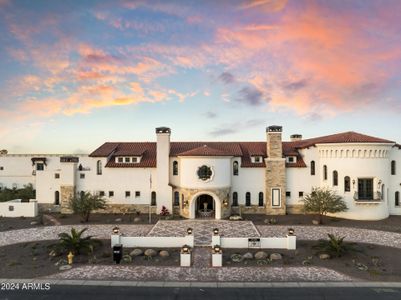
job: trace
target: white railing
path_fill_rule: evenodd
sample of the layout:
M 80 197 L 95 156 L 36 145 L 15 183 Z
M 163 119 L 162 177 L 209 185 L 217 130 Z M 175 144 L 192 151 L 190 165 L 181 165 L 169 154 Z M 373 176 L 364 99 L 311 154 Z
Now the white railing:
M 187 235 L 183 237 L 156 237 L 140 236 L 132 237 L 126 236 L 119 234 L 111 234 L 111 247 L 117 244 L 121 244 L 125 247 L 131 248 L 134 247 L 145 247 L 168 248 L 180 248 L 184 245 L 187 245 L 193 248 L 194 244 L 194 235 Z
M 296 250 L 296 235 L 288 235 L 285 237 L 271 237 L 249 238 L 243 237 L 237 238 L 214 235 L 212 238 L 212 246 L 218 245 L 223 248 L 250 248 L 273 249 L 281 249 Z

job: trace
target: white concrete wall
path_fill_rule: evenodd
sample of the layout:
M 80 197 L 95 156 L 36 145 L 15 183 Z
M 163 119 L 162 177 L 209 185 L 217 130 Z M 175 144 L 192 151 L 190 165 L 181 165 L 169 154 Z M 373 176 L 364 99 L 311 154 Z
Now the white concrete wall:
M 220 188 L 227 187 L 231 186 L 231 178 L 230 174 L 231 166 L 231 161 L 229 157 L 215 157 L 211 158 L 207 157 L 180 157 L 181 166 L 180 171 L 181 171 L 180 186 L 185 188 L 198 189 L 202 189 Z M 210 180 L 204 181 L 198 178 L 197 172 L 199 167 L 204 165 L 211 167 L 213 174 Z
M 0 202 L 0 216 L 5 217 L 36 217 L 38 214 L 38 208 L 37 201 L 33 199 L 30 200 L 30 202 L 21 202 L 21 199 L 17 199 L 5 202 Z M 10 210 L 10 207 L 12 207 L 12 210 Z
M 32 155 L 0 155 L 0 167 L 3 167 L 3 170 L 0 170 L 0 187 L 5 188 L 13 188 L 14 185 L 18 188 L 22 188 L 24 185 L 28 185 L 30 182 L 35 188 L 35 180 L 32 174 L 34 168 L 31 161 Z
M 117 244 L 121 244 L 125 247 L 144 247 L 167 248 L 180 248 L 185 245 L 192 247 L 194 246 L 194 235 L 189 235 L 182 237 L 147 237 L 149 236 L 143 237 L 144 236 L 136 237 L 130 237 L 119 235 L 111 235 L 111 247 Z
M 296 236 L 288 236 L 283 238 L 271 237 L 265 237 L 267 238 L 261 237 L 260 240 L 260 248 L 263 249 L 292 249 L 290 250 L 296 249 Z M 242 238 L 220 237 L 220 245 L 223 249 L 226 248 L 249 248 L 248 242 L 248 238 Z
M 230 199 L 230 203 L 232 203 L 232 196 L 233 192 L 238 192 L 238 201 L 239 205 L 245 205 L 245 198 L 246 192 L 251 192 L 251 205 L 258 205 L 259 199 L 259 192 L 264 192 L 264 203 L 266 203 L 265 186 L 265 168 L 239 168 L 239 172 L 238 176 L 232 176 L 232 163 L 229 169 L 232 179 L 232 183 Z M 241 164 L 240 158 L 233 158 L 232 162 L 236 160 Z

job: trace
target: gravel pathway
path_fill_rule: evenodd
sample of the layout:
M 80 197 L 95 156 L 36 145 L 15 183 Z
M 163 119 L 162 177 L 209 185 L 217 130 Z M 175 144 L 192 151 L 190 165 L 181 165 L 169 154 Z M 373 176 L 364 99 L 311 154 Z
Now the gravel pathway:
M 34 228 L 14 230 L 0 232 L 0 246 L 3 246 L 18 243 L 42 240 L 51 240 L 58 239 L 58 234 L 64 232 L 69 232 L 73 227 L 79 230 L 88 227 L 87 234 L 92 235 L 99 239 L 109 239 L 114 225 L 108 225 L 74 225 L 52 226 Z M 125 235 L 140 236 L 146 236 L 148 232 L 152 229 L 153 225 L 119 225 L 120 229 Z
M 198 268 L 194 267 L 190 268 L 176 267 L 152 267 L 130 266 L 115 265 L 113 266 L 91 266 L 79 267 L 60 273 L 45 277 L 43 278 L 62 279 L 113 280 L 166 281 L 179 281 L 228 282 L 241 282 L 246 281 L 250 282 L 267 281 L 347 281 L 353 281 L 353 278 L 329 269 L 316 267 L 265 267 L 261 268 L 255 267 L 244 268 L 236 267 L 206 268 Z
M 384 246 L 388 246 L 397 248 L 401 248 L 401 234 L 392 232 L 354 228 L 335 227 L 321 226 L 299 226 L 295 225 L 290 227 L 295 229 L 295 233 L 298 240 L 309 240 L 328 239 L 327 234 L 329 233 L 344 236 L 346 241 L 376 244 Z M 281 237 L 286 234 L 290 226 L 270 225 L 271 226 L 259 225 L 261 226 L 256 226 L 262 237 Z

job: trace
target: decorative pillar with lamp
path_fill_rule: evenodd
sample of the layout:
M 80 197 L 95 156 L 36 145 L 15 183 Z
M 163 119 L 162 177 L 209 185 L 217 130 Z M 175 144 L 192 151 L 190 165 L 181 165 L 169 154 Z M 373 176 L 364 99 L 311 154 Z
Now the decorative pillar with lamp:
M 221 238 L 219 234 L 219 230 L 218 228 L 214 228 L 213 230 L 212 241 L 212 245 L 220 245 L 221 243 Z
M 290 250 L 295 250 L 296 248 L 296 239 L 295 230 L 292 228 L 288 228 L 287 239 L 287 249 Z
M 183 267 L 190 267 L 191 265 L 192 260 L 191 257 L 191 250 L 190 246 L 186 245 L 182 246 L 180 254 L 180 266 Z
M 220 245 L 214 245 L 212 249 L 212 266 L 215 267 L 222 267 L 222 250 Z
M 121 242 L 121 235 L 119 227 L 115 226 L 112 230 L 111 241 L 111 247 L 112 247 L 117 244 L 120 244 Z

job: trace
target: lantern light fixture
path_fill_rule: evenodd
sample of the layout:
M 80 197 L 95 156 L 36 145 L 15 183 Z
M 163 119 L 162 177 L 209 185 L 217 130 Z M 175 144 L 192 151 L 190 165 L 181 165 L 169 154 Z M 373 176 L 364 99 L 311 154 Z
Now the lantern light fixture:
M 294 235 L 295 231 L 293 228 L 288 228 L 288 235 Z
M 190 252 L 190 246 L 186 245 L 184 245 L 183 247 L 182 245 L 181 253 L 185 254 L 189 254 Z
M 115 226 L 117 227 L 114 227 L 112 231 L 113 231 L 113 234 L 119 234 L 120 232 L 120 231 L 119 227 Z
M 213 234 L 216 235 L 220 234 L 219 233 L 219 229 L 218 228 L 214 228 L 213 230 Z
M 188 229 L 187 227 L 187 234 L 190 235 L 193 233 L 193 229 L 189 227 Z

